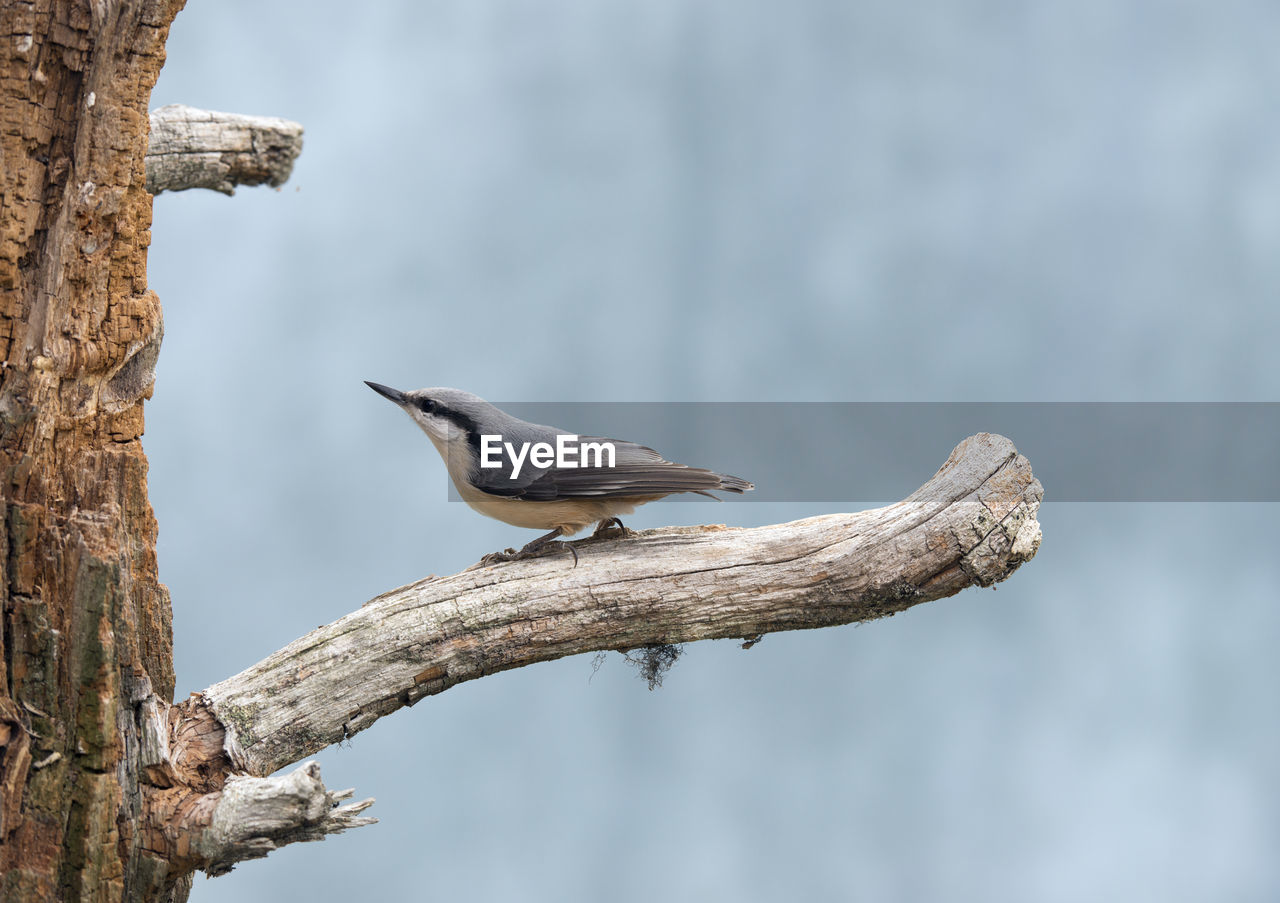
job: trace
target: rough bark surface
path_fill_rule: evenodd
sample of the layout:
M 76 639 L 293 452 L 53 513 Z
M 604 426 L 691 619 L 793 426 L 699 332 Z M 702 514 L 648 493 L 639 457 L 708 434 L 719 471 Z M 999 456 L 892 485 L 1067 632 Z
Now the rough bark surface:
M 300 124 L 279 118 L 241 115 L 203 110 L 181 105 L 167 105 L 150 113 L 151 132 L 149 149 L 146 159 L 147 188 L 153 194 L 197 188 L 210 189 L 231 195 L 236 185 L 261 185 L 280 186 L 289 178 L 295 160 L 301 151 L 303 130 Z
M 595 650 L 621 650 L 715 638 L 755 638 L 774 631 L 822 627 L 878 618 L 979 585 L 1003 580 L 1039 549 L 1040 530 L 1036 517 L 1042 491 L 1028 463 L 1004 437 L 981 433 L 962 442 L 930 481 L 903 502 L 876 510 L 751 529 L 700 527 L 647 531 L 628 539 L 576 542 L 580 565 L 564 554 L 468 570 L 450 577 L 430 578 L 376 598 L 354 612 L 303 637 L 253 667 L 198 694 L 200 724 L 212 714 L 226 734 L 222 745 L 235 771 L 263 776 L 363 730 L 382 716 L 461 682 L 527 664 Z
M 160 304 L 145 280 L 152 204 L 144 180 L 148 98 L 164 59 L 164 40 L 182 0 L 64 2 L 3 0 L 0 9 L 0 488 L 3 494 L 0 553 L 0 897 L 6 901 L 158 899 L 175 891 L 166 864 L 146 853 L 136 828 L 143 803 L 143 777 L 136 765 L 145 703 L 172 698 L 173 680 L 169 599 L 157 577 L 154 520 L 146 492 L 147 463 L 139 442 L 162 331 Z

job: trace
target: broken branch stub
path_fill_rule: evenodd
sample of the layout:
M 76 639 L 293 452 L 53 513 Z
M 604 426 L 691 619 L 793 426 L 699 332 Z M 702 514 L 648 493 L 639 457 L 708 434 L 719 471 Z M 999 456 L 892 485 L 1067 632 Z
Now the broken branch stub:
M 196 188 L 205 188 L 231 195 L 237 185 L 282 185 L 290 176 L 294 162 L 302 148 L 303 127 L 299 124 L 284 119 L 207 111 L 182 105 L 168 105 L 150 112 L 151 131 L 145 161 L 147 190 L 152 194 Z
M 369 799 L 343 805 L 338 804 L 354 795 L 352 790 L 328 791 L 322 781 L 318 762 L 309 762 L 289 774 L 264 778 L 237 775 L 229 778 L 213 811 L 209 824 L 199 835 L 195 849 L 208 864 L 203 868 L 209 876 L 215 876 L 230 871 L 235 862 L 264 857 L 273 850 L 291 843 L 322 840 L 326 836 L 377 822 L 376 818 L 361 815 L 375 800 Z

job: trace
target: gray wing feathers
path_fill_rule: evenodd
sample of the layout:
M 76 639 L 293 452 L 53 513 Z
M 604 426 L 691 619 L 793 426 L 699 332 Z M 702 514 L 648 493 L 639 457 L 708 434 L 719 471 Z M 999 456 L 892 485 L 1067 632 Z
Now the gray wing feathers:
M 614 444 L 615 466 L 559 468 L 522 472 L 515 481 L 507 477 L 508 470 L 498 479 L 490 479 L 478 488 L 495 495 L 532 501 L 551 501 L 576 498 L 602 499 L 690 492 L 705 494 L 710 490 L 740 493 L 755 487 L 749 482 L 737 477 L 667 461 L 651 448 L 620 440 L 583 436 L 581 442 L 606 442 Z

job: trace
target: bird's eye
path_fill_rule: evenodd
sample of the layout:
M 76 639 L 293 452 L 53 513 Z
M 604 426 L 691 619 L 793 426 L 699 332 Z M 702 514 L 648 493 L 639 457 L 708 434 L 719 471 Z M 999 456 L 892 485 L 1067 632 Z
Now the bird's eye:
M 428 398 L 422 398 L 417 401 L 418 407 L 425 413 L 429 414 L 434 413 L 437 406 L 435 402 Z

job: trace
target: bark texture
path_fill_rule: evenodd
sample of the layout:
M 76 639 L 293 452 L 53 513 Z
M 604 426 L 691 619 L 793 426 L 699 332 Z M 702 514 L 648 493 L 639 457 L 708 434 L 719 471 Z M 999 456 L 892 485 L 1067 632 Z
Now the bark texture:
M 376 598 L 354 612 L 303 637 L 254 666 L 198 695 L 200 723 L 212 715 L 225 735 L 222 746 L 235 771 L 263 776 L 361 731 L 391 712 L 464 681 L 511 668 L 595 650 L 621 650 L 715 638 L 755 639 L 773 631 L 822 627 L 878 618 L 979 585 L 1003 580 L 1039 549 L 1040 530 L 1036 517 L 1042 490 L 1027 461 L 1005 437 L 981 433 L 962 442 L 930 481 L 906 500 L 881 509 L 751 529 L 700 527 L 647 531 L 629 539 L 578 542 L 579 567 L 565 554 L 468 570 L 449 577 L 427 579 Z
M 165 863 L 148 854 L 136 829 L 143 804 L 143 775 L 137 767 L 144 703 L 172 698 L 173 680 L 169 599 L 157 577 L 154 520 L 146 492 L 147 463 L 139 442 L 162 332 L 161 307 L 145 281 L 152 204 L 144 180 L 148 98 L 163 62 L 166 34 L 182 0 L 2 1 L 0 60 L 0 487 L 4 497 L 0 531 L 0 895 L 5 901 L 157 899 L 174 891 Z
M 282 185 L 290 176 L 294 162 L 301 151 L 303 129 L 300 124 L 277 118 L 214 112 L 181 105 L 167 105 L 150 113 L 151 132 L 149 149 L 146 159 L 147 188 L 153 194 L 197 188 L 210 189 L 231 195 L 237 185 Z

